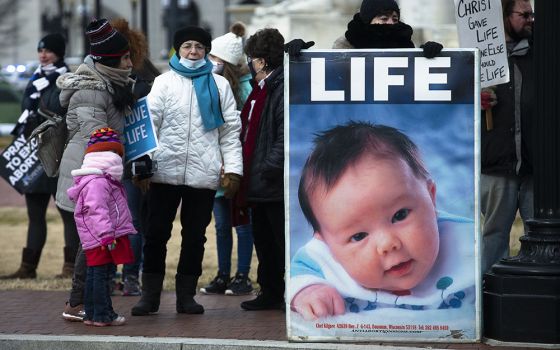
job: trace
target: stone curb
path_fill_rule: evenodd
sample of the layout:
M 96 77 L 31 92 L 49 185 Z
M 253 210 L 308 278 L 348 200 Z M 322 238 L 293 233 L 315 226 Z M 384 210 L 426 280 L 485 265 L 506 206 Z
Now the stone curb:
M 165 338 L 161 337 L 155 338 L 119 336 L 60 336 L 40 335 L 0 334 L 0 350 L 45 350 L 49 349 L 66 350 L 89 350 L 93 349 L 130 350 L 187 350 L 235 350 L 239 349 L 250 350 L 262 349 L 267 350 L 299 349 L 304 350 L 314 349 L 337 350 L 379 350 L 383 349 L 398 350 L 425 350 L 425 347 L 376 345 L 361 345 L 322 343 L 293 343 L 277 341 L 237 340 L 189 338 Z

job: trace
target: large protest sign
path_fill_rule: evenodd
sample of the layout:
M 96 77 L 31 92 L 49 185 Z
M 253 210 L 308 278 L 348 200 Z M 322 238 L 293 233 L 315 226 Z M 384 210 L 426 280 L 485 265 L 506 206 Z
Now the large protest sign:
M 132 114 L 125 117 L 125 126 L 124 130 L 125 142 L 125 160 L 128 162 L 138 158 L 153 151 L 158 147 L 158 143 L 152 119 L 150 115 L 146 98 L 144 97 L 136 102 L 132 109 Z
M 347 341 L 392 340 L 464 342 L 480 339 L 480 286 L 478 252 L 478 174 L 479 96 L 478 52 L 472 49 L 445 50 L 434 59 L 425 59 L 418 50 L 352 50 L 304 51 L 300 57 L 292 58 L 286 68 L 286 120 L 285 124 L 287 217 L 286 221 L 287 243 L 287 324 L 289 339 L 299 341 Z
M 461 0 L 455 0 L 455 14 L 458 31 L 459 41 L 461 47 L 475 47 L 480 49 L 480 82 L 482 88 L 509 82 L 509 68 L 507 58 L 507 53 L 502 16 L 502 9 L 500 0 L 483 0 L 479 1 Z
M 5 148 L 0 157 L 0 175 L 15 189 L 21 194 L 30 189 L 34 188 L 35 183 L 39 177 L 45 173 L 36 154 L 37 150 L 37 141 L 35 138 L 27 141 L 24 135 L 20 134 L 10 145 Z

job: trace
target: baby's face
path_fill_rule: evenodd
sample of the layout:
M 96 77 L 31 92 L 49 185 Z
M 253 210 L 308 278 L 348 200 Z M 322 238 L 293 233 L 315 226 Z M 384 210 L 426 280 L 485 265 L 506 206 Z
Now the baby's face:
M 410 167 L 401 159 L 382 159 L 369 156 L 365 156 L 354 165 L 348 168 L 336 184 L 326 194 L 323 186 L 318 186 L 310 198 L 312 209 L 320 225 L 320 232 L 316 232 L 315 236 L 327 244 L 335 258 L 355 281 L 366 288 L 390 290 L 394 291 L 411 289 L 421 282 L 430 271 L 438 254 L 439 240 L 435 204 L 435 186 L 433 182 L 417 178 Z

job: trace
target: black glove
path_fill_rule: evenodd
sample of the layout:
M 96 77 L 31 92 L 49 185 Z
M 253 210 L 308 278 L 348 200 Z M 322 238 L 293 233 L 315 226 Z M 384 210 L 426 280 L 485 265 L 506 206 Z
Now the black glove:
M 426 58 L 433 58 L 439 54 L 443 48 L 443 47 L 444 46 L 437 42 L 429 41 L 424 44 L 420 46 L 423 50 L 423 56 Z
M 284 45 L 284 52 L 288 53 L 291 56 L 298 56 L 301 54 L 301 50 L 310 48 L 311 47 L 316 43 L 313 41 L 306 42 L 301 39 L 294 39 Z
M 157 162 L 152 160 L 147 154 L 137 159 L 132 162 L 132 175 L 138 179 L 138 180 L 142 180 L 147 179 L 152 177 L 157 169 Z

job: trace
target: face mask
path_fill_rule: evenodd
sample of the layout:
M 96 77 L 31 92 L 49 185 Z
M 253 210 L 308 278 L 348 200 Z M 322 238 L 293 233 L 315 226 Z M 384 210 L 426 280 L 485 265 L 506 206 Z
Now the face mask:
M 263 71 L 264 67 L 258 71 L 255 71 L 251 60 L 249 60 L 248 63 L 248 67 L 251 75 L 254 80 L 256 80 L 256 75 L 262 71 Z
M 179 63 L 185 67 L 186 68 L 191 70 L 195 70 L 200 68 L 206 64 L 206 62 L 205 58 L 202 58 L 198 60 L 191 60 L 184 58 L 180 57 Z
M 210 60 L 213 65 L 212 73 L 213 71 L 213 73 L 221 75 L 222 74 L 224 69 L 224 65 L 223 63 L 219 63 L 212 60 Z

